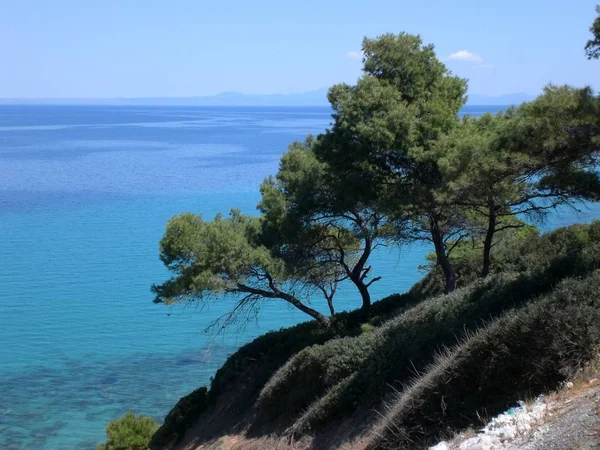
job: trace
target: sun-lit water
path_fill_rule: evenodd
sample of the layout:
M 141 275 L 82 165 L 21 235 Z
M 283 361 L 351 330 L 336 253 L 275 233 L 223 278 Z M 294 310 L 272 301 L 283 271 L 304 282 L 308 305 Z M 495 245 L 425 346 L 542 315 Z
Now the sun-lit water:
M 168 218 L 183 211 L 202 212 L 206 218 L 235 206 L 252 214 L 258 199 L 258 186 L 265 176 L 276 172 L 279 157 L 291 141 L 324 130 L 331 121 L 326 108 L 63 107 L 0 107 L 0 362 L 0 449 L 90 449 L 103 440 L 105 423 L 131 409 L 160 419 L 180 397 L 208 381 L 229 354 L 259 334 L 307 319 L 302 314 L 276 302 L 264 303 L 257 322 L 217 337 L 203 332 L 208 323 L 231 305 L 225 300 L 203 309 L 196 306 L 167 307 L 153 304 L 149 286 L 168 276 L 158 258 L 158 243 Z M 418 268 L 429 249 L 419 246 L 408 249 L 384 249 L 376 256 L 373 270 L 384 278 L 373 286 L 373 298 L 407 290 L 420 276 Z M 351 289 L 343 289 L 336 302 L 340 310 L 359 306 L 358 295 Z M 598 216 L 597 207 L 578 219 L 570 211 L 554 216 L 551 226 Z M 467 112 L 476 115 L 490 108 L 472 106 Z

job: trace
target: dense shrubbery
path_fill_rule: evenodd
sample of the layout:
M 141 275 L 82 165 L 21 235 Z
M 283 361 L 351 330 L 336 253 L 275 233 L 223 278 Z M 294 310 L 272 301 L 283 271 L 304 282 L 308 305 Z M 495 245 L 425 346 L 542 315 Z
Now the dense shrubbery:
M 568 274 L 574 275 L 587 272 L 596 257 L 593 253 L 600 238 L 600 223 L 596 222 L 590 225 L 575 225 L 542 235 L 533 227 L 527 227 L 505 234 L 495 247 L 492 273 L 508 273 L 513 272 L 532 275 L 546 270 L 549 277 L 556 273 L 559 278 Z M 469 243 L 457 247 L 452 257 L 453 264 L 456 269 L 458 286 L 466 286 L 477 280 L 481 264 L 481 255 L 480 248 Z M 443 277 L 436 265 L 430 264 L 428 275 L 411 289 L 422 296 L 431 296 L 443 293 Z
M 185 432 L 199 417 L 203 411 L 215 404 L 218 399 L 228 393 L 234 393 L 236 398 L 235 411 L 230 412 L 232 416 L 244 414 L 247 410 L 252 409 L 258 394 L 274 373 L 291 357 L 305 348 L 341 337 L 357 335 L 362 332 L 360 310 L 335 314 L 330 328 L 323 328 L 313 321 L 304 323 L 288 328 L 268 333 L 243 346 L 231 356 L 217 372 L 212 381 L 210 389 L 201 388 L 181 399 L 165 419 L 164 423 L 153 438 L 152 445 L 159 448 L 163 445 L 181 440 Z M 417 292 L 403 295 L 392 295 L 373 304 L 371 322 L 378 325 L 392 315 L 417 303 L 421 298 Z
M 330 328 L 320 328 L 316 322 L 308 322 L 277 331 L 267 333 L 242 347 L 226 361 L 222 368 L 218 370 L 212 382 L 209 397 L 212 400 L 235 386 L 240 374 L 251 367 L 253 371 L 252 379 L 245 381 L 245 385 L 253 393 L 261 389 L 273 374 L 277 370 L 292 356 L 305 348 L 318 344 L 322 344 L 334 338 L 357 335 L 361 333 L 361 315 L 359 311 L 338 313 L 334 316 Z M 409 294 L 392 295 L 373 304 L 371 323 L 379 324 L 394 314 L 413 305 L 422 299 L 418 292 L 413 292 Z
M 184 398 L 169 415 L 153 442 L 168 442 L 178 440 L 200 414 L 229 392 L 235 396 L 235 414 L 244 414 L 256 407 L 252 423 L 254 432 L 288 428 L 293 423 L 292 431 L 301 434 L 309 430 L 315 431 L 332 419 L 346 416 L 360 408 L 371 408 L 390 392 L 390 386 L 400 389 L 414 378 L 415 370 L 422 372 L 433 363 L 440 349 L 453 347 L 465 332 L 474 333 L 491 320 L 513 324 L 511 317 L 519 319 L 514 324 L 533 316 L 527 306 L 542 295 L 555 300 L 576 285 L 577 281 L 563 283 L 556 295 L 550 293 L 564 278 L 584 276 L 600 267 L 600 221 L 589 225 L 576 225 L 543 235 L 536 232 L 518 233 L 496 250 L 495 271 L 505 271 L 473 282 L 449 295 L 440 294 L 424 299 L 430 290 L 422 281 L 407 294 L 392 296 L 374 304 L 371 324 L 361 324 L 359 311 L 337 314 L 329 328 L 321 328 L 313 321 L 261 336 L 232 355 L 214 377 L 210 391 Z M 555 349 L 541 340 L 528 339 L 533 347 L 510 347 L 517 359 L 536 351 Z M 467 280 L 472 273 L 469 268 L 477 266 L 468 259 L 478 257 L 477 253 L 463 250 L 458 264 Z M 506 395 L 499 395 L 497 404 L 484 406 L 490 409 L 512 402 L 519 392 L 507 385 Z M 549 374 L 545 384 L 532 385 L 533 391 L 551 384 L 561 377 Z M 577 317 L 577 301 L 571 301 L 570 317 Z M 487 329 L 500 333 L 509 329 L 495 325 Z M 432 271 L 428 278 L 433 281 L 439 275 Z M 554 320 L 561 321 L 565 315 L 557 314 Z M 462 423 L 446 426 L 461 427 Z
M 323 395 L 308 408 L 296 425 L 298 431 L 313 429 L 330 419 L 349 414 L 360 405 L 367 407 L 375 405 L 393 383 L 405 383 L 413 377 L 416 370 L 421 370 L 432 361 L 436 350 L 444 346 L 452 346 L 458 337 L 466 331 L 474 331 L 483 323 L 525 304 L 538 296 L 548 292 L 563 278 L 586 274 L 600 267 L 600 221 L 589 225 L 578 225 L 524 241 L 515 251 L 507 249 L 503 264 L 519 271 L 495 276 L 475 282 L 449 295 L 442 295 L 426 300 L 397 318 L 388 322 L 375 332 L 380 338 L 369 335 L 353 338 L 358 341 L 346 347 L 349 354 L 356 354 L 352 348 L 372 345 L 369 352 L 362 350 L 361 354 L 368 357 L 353 361 L 354 373 L 347 378 L 329 379 L 330 383 L 317 393 L 313 386 L 287 382 L 288 377 L 273 378 L 283 385 L 276 390 L 298 396 L 293 390 L 307 390 L 315 395 Z M 328 374 L 337 373 L 326 361 L 330 346 L 339 352 L 345 351 L 332 340 L 312 351 L 300 353 L 295 358 L 303 359 L 310 358 L 322 361 L 320 366 L 316 361 L 297 365 L 313 369 L 312 377 L 319 377 L 313 372 L 320 367 Z M 339 354 L 337 360 L 344 360 Z M 276 387 L 266 385 L 270 390 Z
M 407 381 L 432 360 L 434 352 L 441 346 L 451 346 L 462 332 L 477 329 L 482 323 L 528 302 L 531 298 L 549 291 L 561 279 L 586 273 L 600 266 L 600 221 L 588 226 L 580 225 L 541 236 L 533 235 L 513 248 L 507 247 L 500 255 L 498 266 L 508 268 L 514 271 L 477 281 L 449 295 L 440 295 L 425 301 L 370 333 L 331 341 L 305 349 L 297 354 L 273 376 L 265 386 L 259 398 L 259 420 L 276 417 L 285 412 L 291 415 L 307 409 L 297 426 L 300 430 L 314 427 L 330 418 L 349 413 L 359 405 L 372 406 L 383 396 L 391 383 Z
M 308 406 L 314 399 L 336 383 L 355 372 L 358 368 L 381 343 L 380 333 L 368 332 L 358 337 L 349 337 L 331 340 L 322 345 L 317 345 L 307 348 L 293 356 L 285 365 L 278 370 L 261 391 L 258 401 L 258 423 L 275 419 L 282 420 L 288 419 Z
M 206 387 L 202 387 L 180 399 L 174 407 L 165 418 L 163 425 L 158 429 L 152 437 L 151 446 L 154 448 L 178 442 L 182 439 L 186 431 L 193 425 L 194 421 L 208 405 Z
M 497 250 L 495 267 L 506 271 L 473 282 L 449 295 L 440 294 L 424 300 L 429 291 L 422 282 L 408 294 L 392 296 L 374 304 L 371 324 L 361 324 L 359 311 L 337 314 L 329 328 L 321 328 L 314 321 L 267 334 L 239 349 L 215 375 L 210 391 L 184 398 L 168 416 L 152 443 L 169 442 L 179 440 L 187 428 L 197 420 L 201 413 L 229 393 L 236 399 L 231 411 L 220 410 L 219 414 L 246 415 L 257 406 L 251 424 L 255 433 L 286 429 L 293 423 L 292 431 L 301 434 L 309 430 L 315 431 L 332 419 L 348 416 L 359 408 L 370 409 L 389 393 L 391 385 L 399 390 L 414 378 L 416 370 L 423 372 L 433 363 L 440 349 L 453 347 L 464 332 L 475 333 L 490 320 L 517 325 L 537 311 L 534 301 L 543 295 L 555 303 L 579 281 L 563 283 L 555 295 L 550 293 L 564 278 L 582 276 L 600 268 L 600 221 L 589 225 L 576 225 L 543 235 L 528 233 L 526 239 L 518 238 L 508 240 Z M 484 405 L 490 410 L 513 401 L 520 392 L 509 386 L 491 386 L 501 380 L 490 378 L 490 388 L 501 393 L 496 403 Z M 528 339 L 532 346 L 510 347 L 516 359 L 525 358 L 540 344 L 547 350 L 554 348 L 540 334 L 540 340 Z M 469 277 L 470 257 L 477 257 L 475 252 L 462 251 L 460 267 L 464 269 L 465 278 Z M 540 384 L 532 385 L 532 393 L 561 378 L 556 372 Z M 515 329 L 494 325 L 484 331 L 499 333 Z M 578 302 L 570 300 L 570 317 L 577 318 Z M 565 319 L 564 314 L 555 314 L 556 324 Z M 459 428 L 467 422 L 443 425 Z M 567 368 L 573 365 L 559 355 Z M 428 279 L 435 279 L 436 273 L 432 272 Z
M 497 415 L 518 400 L 555 388 L 595 355 L 600 341 L 600 270 L 585 278 L 565 280 L 551 293 L 518 310 L 509 313 L 466 339 L 450 351 L 439 357 L 413 385 L 398 394 L 397 399 L 391 404 L 370 448 L 375 449 L 422 448 L 427 445 L 432 445 L 448 434 L 478 423 L 481 417 Z
M 150 440 L 158 428 L 158 426 L 152 418 L 145 416 L 137 416 L 132 412 L 128 412 L 123 417 L 111 421 L 106 428 L 107 440 L 105 444 L 98 445 L 97 450 L 147 450 Z

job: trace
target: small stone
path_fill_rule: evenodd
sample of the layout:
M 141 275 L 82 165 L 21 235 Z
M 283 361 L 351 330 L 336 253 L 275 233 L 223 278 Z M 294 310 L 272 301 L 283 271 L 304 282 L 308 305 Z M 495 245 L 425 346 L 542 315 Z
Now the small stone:
M 460 450 L 491 450 L 501 448 L 501 444 L 499 440 L 493 437 L 485 435 L 481 435 L 467 440 L 463 442 L 460 446 Z
M 460 449 L 463 450 L 470 450 L 474 449 L 478 447 L 480 443 L 480 439 L 479 437 L 475 437 L 467 440 L 462 443 L 461 442 Z
M 592 378 L 588 380 L 588 384 L 592 385 L 598 383 L 598 378 Z
M 444 441 L 440 442 L 440 443 L 433 447 L 430 447 L 429 450 L 450 450 L 450 448 L 446 442 Z
M 567 382 L 565 386 L 568 389 L 572 389 L 574 386 L 575 385 L 571 382 Z

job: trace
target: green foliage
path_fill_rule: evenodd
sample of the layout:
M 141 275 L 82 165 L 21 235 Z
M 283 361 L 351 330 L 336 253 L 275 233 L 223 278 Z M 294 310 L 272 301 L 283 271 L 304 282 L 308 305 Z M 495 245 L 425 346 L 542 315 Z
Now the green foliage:
M 337 313 L 333 318 L 331 326 L 327 328 L 320 328 L 313 322 L 304 323 L 291 327 L 267 333 L 242 347 L 228 359 L 225 363 L 217 372 L 212 382 L 209 397 L 213 400 L 227 392 L 245 390 L 254 402 L 254 396 L 260 392 L 275 372 L 285 364 L 291 357 L 304 349 L 314 345 L 319 345 L 334 339 L 361 334 L 363 325 L 359 311 L 349 312 Z M 421 300 L 417 293 L 389 296 L 373 304 L 371 323 L 375 325 L 379 325 L 391 316 L 412 306 Z
M 265 241 L 277 243 L 276 253 L 299 272 L 311 274 L 312 280 L 328 299 L 333 314 L 332 300 L 339 282 L 348 278 L 357 288 L 362 298 L 364 318 L 368 316 L 371 301 L 368 287 L 379 278 L 366 279 L 372 275 L 368 261 L 374 248 L 382 241 L 389 239 L 394 232 L 387 219 L 376 211 L 373 205 L 365 205 L 358 190 L 349 188 L 328 165 L 318 160 L 314 152 L 315 141 L 310 135 L 304 143 L 297 142 L 291 145 L 287 153 L 282 156 L 277 177 L 269 177 L 261 186 L 262 199 L 258 207 L 261 212 Z
M 332 128 L 322 135 L 292 144 L 281 160 L 279 172 L 261 185 L 260 217 L 243 216 L 239 211 L 207 221 L 189 213 L 171 219 L 161 243 L 161 258 L 174 277 L 153 289 L 158 302 L 172 303 L 232 294 L 238 302 L 224 322 L 229 325 L 244 311 L 256 312 L 259 299 L 285 300 L 326 326 L 308 323 L 262 336 L 233 354 L 216 374 L 209 391 L 203 388 L 180 401 L 152 440 L 162 446 L 176 441 L 205 413 L 216 410 L 236 427 L 242 421 L 255 433 L 284 429 L 296 434 L 315 430 L 335 418 L 344 419 L 358 409 L 366 411 L 379 404 L 392 387 L 400 390 L 419 373 L 425 374 L 399 397 L 375 446 L 426 444 L 446 429 L 455 430 L 473 423 L 478 412 L 503 408 L 529 387 L 537 391 L 554 385 L 589 356 L 588 350 L 600 340 L 598 299 L 585 300 L 600 288 L 600 274 L 588 276 L 600 267 L 600 222 L 566 228 L 542 236 L 522 218 L 542 220 L 547 210 L 584 199 L 600 200 L 600 176 L 596 168 L 600 154 L 600 104 L 592 90 L 550 85 L 538 99 L 494 116 L 459 119 L 458 114 L 466 99 L 467 81 L 455 76 L 437 59 L 432 45 L 423 45 L 420 37 L 404 33 L 363 40 L 364 74 L 355 85 L 342 84 L 331 87 L 328 97 L 334 112 Z M 373 305 L 368 323 L 371 276 L 368 261 L 373 249 L 383 241 L 399 244 L 416 240 L 430 241 L 435 251 L 429 274 L 406 295 L 390 297 Z M 362 297 L 363 310 L 334 315 L 333 300 L 339 281 L 352 280 Z M 325 297 L 331 313 L 330 319 L 306 305 L 315 292 Z M 590 40 L 587 57 L 597 58 L 600 44 Z M 441 348 L 455 349 L 435 359 Z M 440 407 L 452 408 L 452 420 Z M 599 17 L 591 30 L 598 36 Z M 456 346 L 457 335 L 468 336 Z M 568 277 L 590 278 L 562 282 Z M 509 371 L 505 381 L 497 374 Z
M 400 169 L 407 169 L 411 163 L 425 160 L 425 152 L 430 149 L 442 133 L 452 128 L 457 120 L 457 115 L 465 100 L 466 81 L 451 75 L 449 71 L 436 57 L 431 45 L 424 46 L 419 37 L 402 33 L 398 35 L 387 34 L 374 39 L 365 39 L 363 43 L 365 75 L 354 86 L 336 85 L 329 91 L 329 99 L 334 110 L 334 123 L 332 129 L 324 135 L 315 150 L 321 159 L 328 162 L 333 170 L 342 172 L 350 184 L 358 181 L 363 191 L 375 196 L 387 197 L 394 182 L 399 188 L 406 173 Z M 421 172 L 422 176 L 434 175 Z M 404 199 L 394 198 L 395 203 Z
M 187 213 L 171 219 L 167 225 L 166 232 L 160 243 L 161 259 L 167 268 L 178 276 L 161 285 L 152 287 L 157 296 L 157 301 L 168 303 L 195 298 L 200 299 L 210 293 L 224 293 L 235 291 L 239 283 L 243 283 L 252 277 L 253 271 L 258 268 L 278 274 L 283 270 L 280 264 L 270 256 L 267 250 L 256 242 L 254 237 L 258 230 L 258 219 L 242 215 L 239 211 L 233 210 L 229 219 L 218 214 L 213 221 L 205 221 L 199 216 Z
M 590 29 L 593 36 L 593 38 L 587 41 L 585 48 L 586 55 L 588 59 L 596 59 L 600 58 L 600 5 L 596 6 L 596 11 L 598 15 L 595 19 Z
M 600 230 L 600 222 L 596 221 L 588 225 L 575 225 L 542 235 L 534 227 L 526 227 L 508 230 L 500 234 L 493 257 L 493 273 L 520 273 L 532 276 L 548 270 L 550 277 L 555 275 L 559 279 L 565 276 L 581 275 L 597 267 L 593 253 L 597 247 Z M 453 255 L 453 264 L 456 268 L 460 286 L 467 286 L 478 278 L 481 261 L 480 247 L 465 243 L 458 247 Z M 431 264 L 427 276 L 412 288 L 413 293 L 423 296 L 437 295 L 443 292 L 443 277 L 435 265 Z
M 533 299 L 532 303 L 506 315 L 468 337 L 453 350 L 444 353 L 409 387 L 397 395 L 380 425 L 370 449 L 418 449 L 434 444 L 447 435 L 478 423 L 482 416 L 499 414 L 522 399 L 555 388 L 595 355 L 600 335 L 600 271 L 585 278 L 565 280 L 551 293 L 541 298 Z
M 479 329 L 483 320 L 491 320 L 523 306 L 540 295 L 550 292 L 559 281 L 567 277 L 584 275 L 600 267 L 600 221 L 590 225 L 584 225 L 561 229 L 537 239 L 524 242 L 520 249 L 510 252 L 515 259 L 511 262 L 507 261 L 506 266 L 514 268 L 518 272 L 502 274 L 478 281 L 449 295 L 443 295 L 423 301 L 397 318 L 387 322 L 375 332 L 346 339 L 345 345 L 340 345 L 334 340 L 299 353 L 273 377 L 265 389 L 278 393 L 278 402 L 285 403 L 288 396 L 298 398 L 302 390 L 305 402 L 292 412 L 301 413 L 303 406 L 310 405 L 297 421 L 295 428 L 298 433 L 321 426 L 328 421 L 356 410 L 360 406 L 368 408 L 376 405 L 391 385 L 401 386 L 412 378 L 415 370 L 424 370 L 440 347 L 453 345 L 458 335 Z M 322 380 L 321 384 L 314 383 L 308 386 L 296 382 L 304 375 L 308 376 L 308 367 L 311 379 Z M 299 368 L 296 373 L 288 373 L 291 366 Z
M 330 340 L 324 344 L 312 346 L 296 354 L 274 374 L 262 390 L 257 402 L 258 410 L 257 423 L 276 419 L 280 420 L 293 418 L 295 414 L 309 406 L 316 398 L 330 387 L 355 372 L 359 365 L 368 358 L 380 339 L 379 335 L 373 332 L 363 333 L 359 337 L 349 337 Z
M 215 374 L 209 391 L 202 387 L 186 397 L 182 398 L 165 419 L 163 426 L 153 437 L 152 444 L 159 448 L 170 443 L 179 441 L 204 411 L 210 410 L 221 399 L 231 395 L 235 397 L 234 409 L 226 413 L 233 424 L 248 411 L 252 410 L 258 396 L 265 385 L 277 370 L 283 366 L 292 356 L 308 347 L 326 342 L 339 337 L 357 335 L 361 333 L 361 316 L 359 311 L 339 313 L 334 316 L 330 327 L 324 328 L 313 322 L 302 323 L 292 327 L 266 333 L 238 349 Z M 390 315 L 413 305 L 420 300 L 416 295 L 412 294 L 390 296 L 372 305 L 372 324 L 378 324 L 387 319 Z
M 273 251 L 299 272 L 310 272 L 316 279 L 324 281 L 319 285 L 324 288 L 328 281 L 335 285 L 340 278 L 347 275 L 342 273 L 339 253 L 343 252 L 348 265 L 357 260 L 361 249 L 361 236 L 348 220 L 343 220 L 344 209 L 344 194 L 332 181 L 328 175 L 326 165 L 317 160 L 312 149 L 314 141 L 310 135 L 305 142 L 294 142 L 282 157 L 277 175 L 266 179 L 261 186 L 261 199 L 258 208 L 261 212 L 263 242 L 270 243 Z
M 463 222 L 454 206 L 440 205 L 436 200 L 435 191 L 440 188 L 442 180 L 434 158 L 435 143 L 458 123 L 458 113 L 466 99 L 467 81 L 453 75 L 436 56 L 432 45 L 424 45 L 418 36 L 401 33 L 397 35 L 387 34 L 363 41 L 364 63 L 364 74 L 354 86 L 343 84 L 331 87 L 328 97 L 334 111 L 332 128 L 318 138 L 314 149 L 318 158 L 327 163 L 331 172 L 336 173 L 344 186 L 353 186 L 356 198 L 397 224 L 396 242 L 419 239 L 433 240 L 437 254 L 447 276 L 449 292 L 454 288 L 454 276 L 447 260 L 448 252 L 446 245 L 460 230 Z
M 504 146 L 509 150 L 515 152 L 526 153 L 542 163 L 549 172 L 571 167 L 570 164 L 577 163 L 576 167 L 588 168 L 594 164 L 597 156 L 599 140 L 599 103 L 590 87 L 581 89 L 564 86 L 549 85 L 544 89 L 544 93 L 535 100 L 521 105 L 515 114 L 515 119 L 506 130 Z
M 566 86 L 548 86 L 538 99 L 498 115 L 460 121 L 457 116 L 466 99 L 467 81 L 453 75 L 436 56 L 432 45 L 424 45 L 420 37 L 404 33 L 363 40 L 364 74 L 355 85 L 342 84 L 331 87 L 328 97 L 334 112 L 332 127 L 320 136 L 293 143 L 282 158 L 278 174 L 262 183 L 258 219 L 233 210 L 227 219 L 219 215 L 212 221 L 204 221 L 199 215 L 183 214 L 170 220 L 160 246 L 161 258 L 174 277 L 152 288 L 158 302 L 194 301 L 232 293 L 238 301 L 232 311 L 222 318 L 225 326 L 258 311 L 258 302 L 264 299 L 283 299 L 328 327 L 330 320 L 307 304 L 315 293 L 325 298 L 331 315 L 334 311 L 333 299 L 340 281 L 351 280 L 361 295 L 364 321 L 368 316 L 371 301 L 369 286 L 381 277 L 373 276 L 368 261 L 373 250 L 383 242 L 398 244 L 416 240 L 431 241 L 445 281 L 444 292 L 455 290 L 457 278 L 450 252 L 465 238 L 483 239 L 482 277 L 489 275 L 495 232 L 517 226 L 515 216 L 532 215 L 539 218 L 551 207 L 581 199 L 600 199 L 600 176 L 596 170 L 600 149 L 600 106 L 591 88 L 577 89 Z
M 425 408 L 433 413 L 434 424 L 421 424 L 417 411 L 398 423 L 402 428 L 404 421 L 430 427 L 431 436 L 448 426 L 455 429 L 478 422 L 470 411 L 495 410 L 513 402 L 527 387 L 526 378 L 533 375 L 532 393 L 560 381 L 586 357 L 588 344 L 597 339 L 591 323 L 597 320 L 595 297 L 600 279 L 598 274 L 582 282 L 570 281 L 560 284 L 564 278 L 586 276 L 600 268 L 600 221 L 587 225 L 576 225 L 543 235 L 527 228 L 514 230 L 498 244 L 496 267 L 503 270 L 483 280 L 477 278 L 477 264 L 467 260 L 480 254 L 465 248 L 456 252 L 464 259 L 465 280 L 472 276 L 475 281 L 449 295 L 439 295 L 423 300 L 428 291 L 421 284 L 407 294 L 392 296 L 373 304 L 373 317 L 368 326 L 362 325 L 358 311 L 334 315 L 330 328 L 322 328 L 311 322 L 267 334 L 239 349 L 217 373 L 208 392 L 187 404 L 196 408 L 177 408 L 180 428 L 161 431 L 161 442 L 171 442 L 197 421 L 201 413 L 223 415 L 236 427 L 252 410 L 251 433 L 270 433 L 288 429 L 292 433 L 316 432 L 334 419 L 346 418 L 358 410 L 371 410 L 393 389 L 401 391 L 417 374 L 433 374 L 445 359 L 435 359 L 440 350 L 455 347 L 459 336 L 477 337 L 467 341 L 471 347 L 458 346 L 453 361 L 458 361 L 448 388 L 457 390 L 448 397 L 457 403 L 463 395 L 470 402 L 468 410 L 453 403 L 465 417 L 464 422 L 446 424 L 431 405 Z M 498 371 L 485 370 L 485 379 L 472 378 L 481 367 L 479 355 Z M 540 330 L 572 330 L 578 335 L 541 332 L 538 339 L 533 331 L 539 324 Z M 503 385 L 500 375 L 514 369 L 514 376 Z M 504 358 L 504 344 L 498 347 L 497 342 L 505 342 L 511 348 L 510 357 Z M 424 401 L 441 389 L 437 383 L 435 389 L 418 401 Z M 424 387 L 431 378 L 436 384 L 441 378 L 420 377 Z M 485 393 L 482 404 L 473 395 L 480 392 Z M 467 375 L 464 383 L 458 379 L 464 368 Z M 534 371 L 537 362 L 547 376 Z M 568 344 L 564 353 L 558 351 L 563 342 Z M 568 302 L 563 315 L 560 302 Z M 390 427 L 395 420 L 395 413 L 389 416 Z M 226 409 L 218 402 L 228 398 Z M 489 347 L 473 347 L 475 341 Z M 416 441 L 422 438 L 411 428 Z M 168 417 L 164 424 L 176 422 Z
M 145 416 L 137 416 L 132 412 L 128 412 L 123 417 L 111 421 L 106 428 L 107 440 L 105 444 L 101 444 L 97 446 L 97 450 L 147 450 L 150 440 L 159 427 L 151 417 Z
M 155 285 L 151 288 L 156 294 L 155 302 L 171 303 L 183 301 L 203 300 L 230 294 L 236 295 L 238 300 L 233 310 L 224 316 L 222 326 L 227 326 L 242 318 L 248 320 L 247 314 L 257 313 L 256 302 L 265 299 L 278 299 L 286 301 L 324 324 L 329 321 L 319 312 L 309 307 L 296 297 L 299 293 L 306 295 L 314 283 L 314 274 L 305 267 L 292 266 L 261 243 L 261 220 L 232 210 L 229 218 L 218 215 L 211 221 L 204 221 L 199 215 L 183 214 L 170 220 L 160 244 L 161 259 L 165 265 L 175 276 L 160 285 Z
M 388 82 L 398 90 L 403 100 L 410 104 L 416 103 L 425 108 L 427 101 L 449 100 L 448 104 L 437 106 L 448 109 L 446 117 L 452 121 L 455 114 L 463 106 L 466 86 L 465 80 L 452 76 L 442 62 L 436 57 L 433 45 L 423 45 L 422 40 L 417 36 L 404 33 L 396 34 L 384 34 L 375 39 L 365 38 L 363 42 L 364 68 L 366 75 Z
M 209 405 L 206 387 L 202 387 L 181 398 L 165 418 L 163 425 L 158 428 L 152 437 L 150 444 L 152 448 L 160 448 L 178 443 L 198 418 L 202 412 L 206 410 Z
M 489 114 L 473 119 L 466 117 L 460 124 L 438 141 L 436 148 L 436 161 L 443 179 L 443 188 L 436 191 L 438 202 L 463 206 L 461 212 L 469 226 L 468 235 L 483 240 L 482 253 L 481 276 L 487 276 L 490 270 L 492 249 L 496 232 L 519 226 L 516 216 L 540 222 L 549 211 L 562 204 L 572 204 L 585 199 L 598 200 L 600 191 L 600 178 L 596 170 L 600 149 L 598 138 L 598 103 L 590 89 L 577 89 L 566 86 L 548 86 L 542 95 L 533 101 L 494 116 Z
M 368 323 L 363 323 L 365 324 L 361 324 L 361 332 L 364 333 L 370 333 L 374 331 L 375 329 L 376 328 L 372 325 Z

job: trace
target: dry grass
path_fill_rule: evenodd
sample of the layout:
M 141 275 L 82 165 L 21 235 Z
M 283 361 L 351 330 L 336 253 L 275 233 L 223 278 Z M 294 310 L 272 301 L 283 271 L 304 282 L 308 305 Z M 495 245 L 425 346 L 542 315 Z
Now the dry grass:
M 590 361 L 569 380 L 562 385 L 561 388 L 554 392 L 550 393 L 547 397 L 547 402 L 563 404 L 573 398 L 585 393 L 590 389 L 600 385 L 600 349 L 599 347 L 596 357 Z

